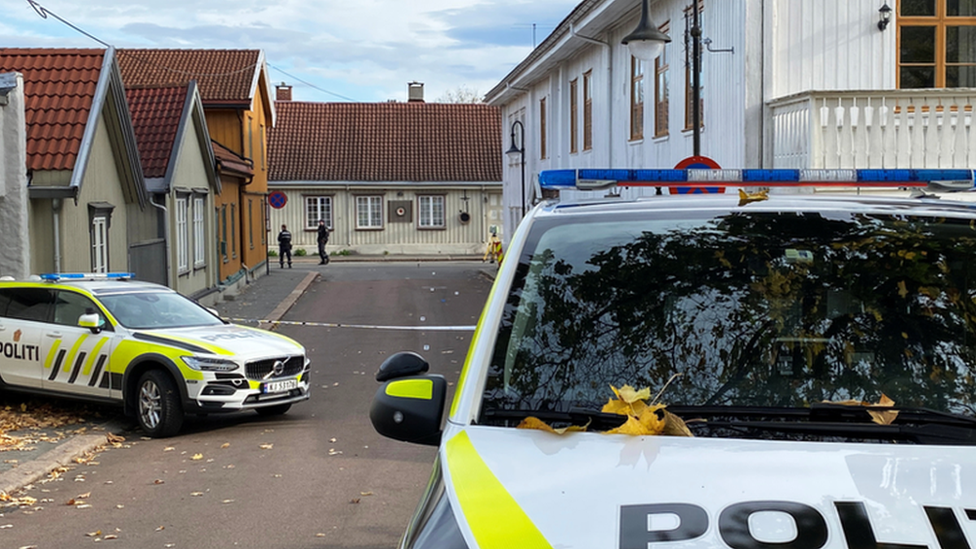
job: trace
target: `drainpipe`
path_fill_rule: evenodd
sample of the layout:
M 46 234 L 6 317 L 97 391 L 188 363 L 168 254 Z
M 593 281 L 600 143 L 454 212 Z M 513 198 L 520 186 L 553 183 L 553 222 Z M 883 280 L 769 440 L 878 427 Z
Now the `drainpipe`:
M 170 222 L 167 208 L 161 204 L 157 204 L 151 197 L 149 203 L 163 212 L 164 224 L 165 259 L 165 268 L 167 280 L 167 286 L 174 290 L 176 289 L 173 285 L 173 279 L 170 264 L 171 253 Z
M 610 43 L 577 34 L 575 28 L 575 24 L 571 24 L 570 29 L 571 35 L 584 41 L 590 43 L 597 45 L 604 46 L 605 56 L 604 54 L 607 72 L 607 103 L 608 110 L 612 109 L 613 79 L 613 49 Z M 607 141 L 608 149 L 608 167 L 612 169 L 614 165 L 613 158 L 613 119 L 612 112 L 608 112 L 608 116 L 606 118 L 608 126 L 608 137 Z
M 54 243 L 54 272 L 59 273 L 61 272 L 61 256 L 60 249 L 61 245 L 60 240 L 60 214 L 62 206 L 62 199 L 58 198 L 54 198 L 52 201 L 53 221 Z

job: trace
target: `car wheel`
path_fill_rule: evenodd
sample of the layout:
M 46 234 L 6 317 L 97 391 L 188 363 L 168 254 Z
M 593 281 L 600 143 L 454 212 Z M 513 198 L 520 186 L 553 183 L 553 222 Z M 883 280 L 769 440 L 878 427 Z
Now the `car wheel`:
M 258 414 L 264 416 L 273 416 L 282 415 L 286 413 L 291 407 L 291 402 L 286 404 L 281 404 L 272 406 L 257 408 L 255 409 Z
M 137 418 L 140 425 L 147 435 L 153 437 L 167 437 L 175 435 L 181 428 L 184 416 L 177 389 L 169 375 L 161 370 L 150 370 L 142 375 L 138 383 L 137 398 Z

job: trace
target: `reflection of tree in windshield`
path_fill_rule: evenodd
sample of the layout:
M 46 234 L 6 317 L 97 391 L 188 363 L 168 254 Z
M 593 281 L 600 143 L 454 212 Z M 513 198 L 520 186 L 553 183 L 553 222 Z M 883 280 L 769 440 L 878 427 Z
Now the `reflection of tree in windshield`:
M 664 402 L 689 405 L 804 406 L 824 400 L 858 399 L 876 401 L 884 392 L 900 406 L 917 406 L 973 413 L 975 354 L 970 340 L 976 327 L 976 295 L 970 285 L 967 260 L 976 256 L 976 232 L 967 221 L 868 215 L 772 214 L 734 213 L 702 223 L 653 232 L 642 230 L 640 222 L 614 224 L 611 246 L 587 249 L 538 232 L 529 239 L 541 247 L 522 265 L 502 323 L 485 394 L 487 408 L 558 409 L 580 406 L 597 408 L 608 400 L 610 383 L 661 388 L 674 373 L 684 374 L 667 389 Z M 573 232 L 608 231 L 606 223 L 596 229 L 583 224 L 572 227 Z

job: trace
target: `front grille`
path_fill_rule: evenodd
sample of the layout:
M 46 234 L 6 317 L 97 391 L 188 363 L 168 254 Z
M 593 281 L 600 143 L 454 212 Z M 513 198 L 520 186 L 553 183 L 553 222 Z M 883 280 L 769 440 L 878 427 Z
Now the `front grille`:
M 249 379 L 256 380 L 263 380 L 273 369 L 275 362 L 279 360 L 284 361 L 284 369 L 280 376 L 276 377 L 294 376 L 301 373 L 304 368 L 304 356 L 292 356 L 251 362 L 246 364 L 246 374 Z

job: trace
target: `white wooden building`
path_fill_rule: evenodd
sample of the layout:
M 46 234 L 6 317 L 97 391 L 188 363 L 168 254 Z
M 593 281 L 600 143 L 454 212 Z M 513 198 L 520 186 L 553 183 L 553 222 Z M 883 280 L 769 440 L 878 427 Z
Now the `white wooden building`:
M 726 168 L 976 168 L 976 135 L 972 117 L 976 98 L 976 0 L 929 0 L 925 1 L 879 0 L 698 0 L 702 33 L 701 78 L 701 153 Z M 516 119 L 524 122 L 526 198 L 531 203 L 536 175 L 542 170 L 568 168 L 670 168 L 692 154 L 691 77 L 691 0 L 653 0 L 651 18 L 672 40 L 654 63 L 640 63 L 620 41 L 638 25 L 641 0 L 583 0 L 539 46 L 486 95 L 486 102 L 501 108 L 503 150 L 509 150 Z M 504 235 L 511 235 L 522 214 L 521 169 L 519 155 L 504 160 Z M 889 23 L 880 25 L 886 5 L 891 8 Z M 625 188 L 624 194 L 654 191 Z

